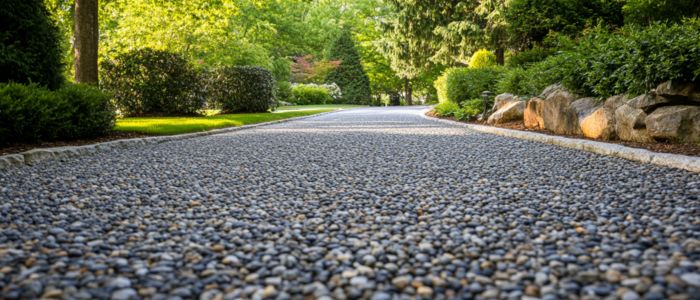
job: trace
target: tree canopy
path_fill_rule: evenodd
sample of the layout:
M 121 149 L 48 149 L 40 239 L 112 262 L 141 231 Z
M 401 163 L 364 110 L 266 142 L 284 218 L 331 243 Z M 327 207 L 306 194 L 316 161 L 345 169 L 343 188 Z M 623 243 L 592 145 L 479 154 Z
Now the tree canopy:
M 435 98 L 432 83 L 443 69 L 468 65 L 473 54 L 483 48 L 495 55 L 497 64 L 504 65 L 507 59 L 514 59 L 515 63 L 553 53 L 562 36 L 575 39 L 594 27 L 616 30 L 628 24 L 645 26 L 657 22 L 675 22 L 700 14 L 700 7 L 692 0 L 651 1 L 647 0 L 358 0 L 352 1 L 333 0 L 102 0 L 99 6 L 99 60 L 111 59 L 125 53 L 144 48 L 179 53 L 201 68 L 236 65 L 258 66 L 270 70 L 281 87 L 293 83 L 323 83 L 327 73 L 334 73 L 338 61 L 332 52 L 335 42 L 346 33 L 354 43 L 373 94 L 391 94 L 403 90 L 405 96 L 410 96 L 414 88 L 417 95 Z M 72 73 L 71 37 L 73 27 L 73 0 L 43 0 L 60 30 L 65 54 L 63 61 L 67 73 Z M 531 56 L 513 57 L 521 52 Z

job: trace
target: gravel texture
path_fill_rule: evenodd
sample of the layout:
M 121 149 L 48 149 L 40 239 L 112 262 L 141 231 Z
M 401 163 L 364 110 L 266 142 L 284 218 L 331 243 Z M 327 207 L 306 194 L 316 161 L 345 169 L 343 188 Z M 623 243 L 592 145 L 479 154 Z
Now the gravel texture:
M 138 299 L 335 298 L 401 299 L 416 298 L 560 298 L 698 299 L 700 294 L 700 175 L 538 143 L 483 134 L 421 118 L 421 108 L 378 108 L 344 111 L 308 119 L 219 135 L 109 151 L 60 162 L 54 161 L 28 167 L 0 170 L 0 298 Z

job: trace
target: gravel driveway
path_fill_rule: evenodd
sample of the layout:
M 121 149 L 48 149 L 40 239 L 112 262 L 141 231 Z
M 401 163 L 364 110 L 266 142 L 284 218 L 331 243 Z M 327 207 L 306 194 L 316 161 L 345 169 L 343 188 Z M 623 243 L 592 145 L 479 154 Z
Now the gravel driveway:
M 0 298 L 74 298 L 135 299 L 338 298 L 520 298 L 525 296 L 559 299 L 573 295 L 630 299 L 700 299 L 700 175 L 526 141 L 478 133 L 421 118 L 421 108 L 374 108 L 344 111 L 298 121 L 224 134 L 102 153 L 72 160 L 0 171 Z

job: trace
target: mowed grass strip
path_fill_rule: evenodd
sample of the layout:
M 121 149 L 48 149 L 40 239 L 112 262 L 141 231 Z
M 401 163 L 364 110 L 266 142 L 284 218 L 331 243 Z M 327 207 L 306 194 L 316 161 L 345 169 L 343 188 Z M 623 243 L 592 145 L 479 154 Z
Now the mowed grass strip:
M 299 106 L 289 107 L 283 107 L 276 111 L 271 113 L 255 113 L 231 114 L 204 116 L 184 117 L 133 117 L 117 119 L 116 125 L 114 130 L 125 132 L 135 132 L 156 135 L 171 135 L 205 131 L 215 129 L 280 120 L 289 118 L 306 116 L 331 111 L 350 108 L 360 107 L 362 106 L 334 105 L 317 106 L 310 107 Z

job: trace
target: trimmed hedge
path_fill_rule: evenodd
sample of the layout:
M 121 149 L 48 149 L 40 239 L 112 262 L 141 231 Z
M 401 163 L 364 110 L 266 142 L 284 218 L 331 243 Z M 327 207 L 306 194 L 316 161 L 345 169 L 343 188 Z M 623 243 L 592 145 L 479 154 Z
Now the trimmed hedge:
M 293 87 L 292 94 L 292 102 L 298 105 L 321 104 L 325 104 L 334 102 L 331 96 L 329 91 L 326 87 L 317 85 L 297 85 Z
M 67 85 L 55 91 L 51 91 L 35 84 L 26 85 L 14 83 L 0 84 L 0 143 L 25 142 L 29 143 L 41 141 L 66 140 L 97 137 L 107 133 L 113 128 L 115 115 L 108 95 L 94 87 L 82 85 Z
M 225 113 L 264 112 L 274 108 L 275 104 L 274 92 L 276 85 L 271 73 L 265 69 L 259 67 L 241 66 L 219 68 L 213 71 L 209 89 L 209 99 Z
M 101 86 L 114 95 L 114 102 L 121 115 L 128 116 L 159 115 L 191 115 L 196 114 L 203 108 L 205 95 L 203 85 L 203 81 L 198 73 L 188 62 L 184 57 L 178 54 L 164 51 L 148 49 L 141 49 L 121 55 L 111 61 L 107 61 L 102 64 Z
M 482 92 L 487 90 L 494 91 L 497 83 L 500 79 L 504 70 L 502 67 L 489 67 L 476 69 L 468 68 L 454 68 L 448 69 L 435 81 L 434 85 L 437 91 L 438 97 L 440 103 L 447 102 L 460 103 L 471 99 L 480 98 Z
M 43 0 L 5 0 L 0 7 L 0 82 L 36 83 L 52 89 L 58 88 L 64 83 L 62 58 L 63 54 L 60 44 L 60 37 L 58 28 L 51 21 Z
M 111 102 L 112 97 L 98 88 L 89 85 L 75 84 L 69 84 L 56 91 L 60 98 L 70 105 L 68 112 L 70 115 L 70 126 L 66 127 L 64 131 L 59 134 L 61 139 L 91 138 L 104 135 L 111 131 L 114 125 L 115 117 L 115 113 L 114 108 Z

